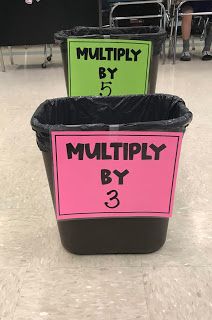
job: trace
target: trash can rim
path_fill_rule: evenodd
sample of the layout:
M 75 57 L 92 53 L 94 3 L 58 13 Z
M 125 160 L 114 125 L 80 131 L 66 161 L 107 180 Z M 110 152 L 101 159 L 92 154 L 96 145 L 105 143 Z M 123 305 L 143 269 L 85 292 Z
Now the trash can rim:
M 56 124 L 41 123 L 37 117 L 40 112 L 47 104 L 51 103 L 51 104 L 61 99 L 69 101 L 75 101 L 83 99 L 93 99 L 98 100 L 105 99 L 105 97 L 65 97 L 53 99 L 48 99 L 43 102 L 37 109 L 34 113 L 31 119 L 31 125 L 34 131 L 42 133 L 48 134 L 52 131 L 75 131 L 73 130 L 82 131 L 91 131 L 92 128 L 95 131 L 101 127 L 105 129 L 99 129 L 99 131 L 110 131 L 114 126 L 114 131 L 116 131 L 115 127 L 118 127 L 119 131 L 123 130 L 126 131 L 132 127 L 141 126 L 144 131 L 150 131 L 150 127 L 157 131 L 165 131 L 159 128 L 166 126 L 167 129 L 170 128 L 170 131 L 176 131 L 176 126 L 177 127 L 181 128 L 186 126 L 192 121 L 193 115 L 186 106 L 183 100 L 175 95 L 159 94 L 154 94 L 150 96 L 158 97 L 164 96 L 178 99 L 178 103 L 182 106 L 180 106 L 184 113 L 182 116 L 175 118 L 166 120 L 162 120 L 139 122 L 133 122 L 117 124 L 117 123 L 110 124 L 102 122 L 95 123 L 91 123 L 71 124 L 69 125 L 60 123 Z M 136 95 L 138 98 L 148 96 L 150 95 Z M 122 98 L 131 96 L 117 96 Z M 116 97 L 106 97 L 109 98 L 118 98 Z M 89 126 L 89 129 L 86 127 Z M 175 130 L 172 130 L 173 127 Z
M 62 30 L 56 32 L 54 36 L 56 40 L 63 41 L 71 37 L 79 37 L 81 38 L 86 36 L 87 37 L 92 37 L 97 36 L 101 38 L 102 37 L 103 39 L 104 33 L 104 31 L 110 31 L 109 30 L 113 33 L 110 36 L 116 37 L 131 36 L 131 37 L 148 36 L 150 37 L 157 36 L 158 38 L 166 36 L 166 31 L 162 28 L 158 26 L 150 26 L 130 27 L 109 28 L 87 27 L 79 27 L 81 26 L 70 29 Z M 140 31 L 144 30 L 145 31 L 149 29 L 150 30 L 157 30 L 157 32 L 153 32 L 149 33 L 148 32 L 140 33 L 114 33 L 118 30 L 123 30 L 129 31 L 140 30 Z M 84 30 L 88 30 L 88 29 L 92 31 L 92 30 L 96 31 L 96 33 L 92 34 L 77 35 L 73 35 L 70 33 L 79 32 Z M 97 30 L 102 31 L 103 31 L 103 32 L 98 34 Z

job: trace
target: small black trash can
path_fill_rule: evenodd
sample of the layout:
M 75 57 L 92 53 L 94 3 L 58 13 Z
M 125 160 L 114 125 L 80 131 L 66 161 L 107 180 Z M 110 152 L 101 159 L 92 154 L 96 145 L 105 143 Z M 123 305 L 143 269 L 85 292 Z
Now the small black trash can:
M 179 134 L 183 134 L 192 119 L 192 113 L 187 109 L 183 100 L 175 96 L 160 94 L 151 95 L 112 97 L 93 97 L 64 98 L 48 100 L 41 104 L 35 112 L 31 120 L 31 125 L 36 134 L 38 147 L 42 152 L 55 210 L 57 210 L 58 201 L 62 201 L 58 191 L 62 184 L 56 186 L 57 174 L 63 175 L 64 180 L 67 175 L 69 185 L 64 194 L 69 207 L 73 208 L 73 212 L 78 212 L 67 218 L 64 211 L 64 219 L 57 219 L 62 244 L 68 250 L 77 254 L 136 253 L 149 253 L 157 250 L 165 243 L 169 217 L 148 213 L 148 208 L 154 207 L 155 212 L 161 210 L 160 200 L 167 185 L 169 189 L 173 188 L 174 180 L 169 171 L 169 156 L 164 158 L 164 166 L 159 175 L 167 180 L 164 185 L 155 181 L 154 175 L 161 171 L 159 154 L 149 153 L 148 148 L 156 149 L 153 145 L 148 146 L 148 138 L 153 136 L 158 141 L 162 141 L 168 137 L 175 138 L 179 142 Z M 64 151 L 67 156 L 70 172 L 54 171 L 53 162 L 55 146 L 51 139 L 51 132 L 62 137 L 71 136 L 68 143 L 63 151 L 58 148 L 57 158 L 58 164 Z M 112 171 L 111 163 L 124 171 L 126 176 L 122 177 L 114 170 L 110 179 L 108 167 Z M 146 216 L 139 216 L 139 206 L 146 206 Z M 172 170 L 177 170 L 177 153 L 174 149 L 172 154 L 176 152 Z M 136 166 L 143 167 L 141 175 L 135 176 Z M 109 140 L 114 152 L 109 152 L 105 143 Z M 106 169 L 102 175 L 101 166 L 98 160 L 102 160 Z M 96 141 L 95 147 L 89 148 L 89 139 Z M 106 209 L 94 213 L 99 204 Z M 153 181 L 149 181 L 144 177 L 149 174 L 153 175 Z M 130 169 L 125 171 L 125 163 L 129 163 Z M 115 183 L 110 187 L 111 178 L 116 179 Z M 116 190 L 119 180 L 120 197 Z M 167 147 L 161 142 L 160 151 Z M 100 193 L 103 187 L 104 196 L 102 200 Z M 133 198 L 137 199 L 138 205 L 133 202 Z M 158 200 L 151 193 L 156 192 Z M 145 187 L 149 190 L 144 196 Z M 137 139 L 143 143 L 134 143 Z M 149 173 L 148 165 L 152 166 Z M 81 143 L 74 145 L 74 141 Z M 92 189 L 94 183 L 96 190 Z M 132 143 L 126 143 L 126 139 Z M 129 183 L 129 188 L 125 183 Z
M 67 92 L 72 96 L 69 89 L 68 54 L 68 48 L 67 39 L 71 38 L 80 39 L 105 39 L 105 41 L 111 40 L 112 41 L 116 39 L 119 40 L 137 40 L 150 41 L 152 44 L 152 49 L 150 55 L 150 61 L 147 66 L 145 70 L 141 70 L 139 67 L 134 71 L 141 76 L 142 71 L 147 82 L 145 85 L 145 91 L 133 92 L 127 92 L 128 88 L 127 87 L 123 88 L 123 92 L 115 95 L 121 95 L 142 94 L 155 93 L 158 69 L 159 55 L 161 51 L 163 44 L 166 38 L 166 32 L 158 26 L 143 26 L 141 27 L 131 27 L 109 28 L 83 27 L 76 27 L 70 30 L 65 30 L 55 33 L 55 39 L 56 43 L 60 44 L 64 69 Z M 128 75 L 129 74 L 125 74 L 125 78 L 120 79 L 123 85 L 126 80 Z M 91 70 L 87 73 L 92 74 L 97 72 L 96 70 Z M 89 96 L 92 94 L 78 94 L 78 96 Z M 114 68 L 116 65 L 113 60 L 112 67 Z M 81 83 L 78 79 L 78 82 L 79 87 Z M 108 81 L 113 79 L 107 79 Z M 125 45 L 123 43 L 123 48 Z M 143 87 L 140 89 L 143 90 Z M 76 86 L 76 79 L 75 84 Z

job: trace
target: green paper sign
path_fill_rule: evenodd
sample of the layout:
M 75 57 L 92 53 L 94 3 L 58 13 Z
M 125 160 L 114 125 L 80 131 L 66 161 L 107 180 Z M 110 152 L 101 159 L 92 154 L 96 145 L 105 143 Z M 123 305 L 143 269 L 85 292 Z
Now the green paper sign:
M 67 42 L 68 48 L 68 66 L 69 88 L 69 96 L 109 96 L 143 94 L 148 93 L 149 72 L 151 53 L 151 41 L 128 40 L 114 39 L 85 39 L 69 38 Z

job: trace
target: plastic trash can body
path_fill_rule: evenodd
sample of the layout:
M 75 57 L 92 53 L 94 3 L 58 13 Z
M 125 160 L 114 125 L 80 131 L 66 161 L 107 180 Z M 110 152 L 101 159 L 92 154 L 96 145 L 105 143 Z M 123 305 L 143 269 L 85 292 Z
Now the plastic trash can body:
M 155 93 L 157 78 L 159 57 L 163 44 L 166 38 L 166 32 L 159 27 L 155 26 L 148 26 L 144 27 L 131 27 L 109 28 L 98 28 L 78 27 L 68 30 L 61 31 L 55 34 L 55 41 L 60 44 L 64 69 L 64 73 L 65 77 L 67 92 L 68 92 L 68 62 L 67 43 L 67 39 L 71 37 L 79 38 L 102 39 L 110 37 L 112 39 L 140 40 L 151 41 L 153 47 L 150 64 L 149 75 L 149 80 L 148 91 L 147 93 L 151 94 Z
M 124 253 L 150 253 L 155 251 L 162 247 L 166 239 L 167 230 L 169 219 L 163 218 L 112 218 L 102 219 L 85 219 L 57 221 L 59 231 L 62 244 L 70 252 L 78 254 L 89 254 Z M 50 189 L 53 201 L 54 203 L 54 185 L 52 171 L 52 157 L 50 152 L 42 152 Z
M 39 107 L 33 116 L 31 121 L 32 127 L 36 132 L 38 146 L 42 152 L 54 206 L 55 204 L 52 155 L 51 151 L 50 132 L 55 130 L 70 131 L 107 131 L 111 130 L 111 125 L 116 124 L 117 131 L 169 131 L 167 132 L 179 131 L 184 132 L 186 127 L 192 121 L 192 115 L 186 107 L 183 101 L 178 97 L 166 95 L 154 95 L 150 96 L 119 97 L 97 98 L 68 98 L 48 100 Z M 62 244 L 65 248 L 73 253 L 80 254 L 134 253 L 148 253 L 153 252 L 162 247 L 166 239 L 169 218 L 144 217 L 124 217 L 120 218 L 70 219 L 57 222 Z M 129 119 L 129 124 L 126 123 L 126 119 Z M 79 123 L 84 119 L 83 124 Z M 132 108 L 136 103 L 136 108 Z

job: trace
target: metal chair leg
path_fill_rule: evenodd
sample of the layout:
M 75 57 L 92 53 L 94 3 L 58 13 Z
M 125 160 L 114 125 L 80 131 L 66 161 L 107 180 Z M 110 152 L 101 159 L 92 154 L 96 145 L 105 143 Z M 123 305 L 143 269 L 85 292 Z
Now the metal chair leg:
M 5 72 L 5 67 L 3 55 L 2 49 L 0 46 L 0 58 L 1 64 L 2 72 Z
M 166 48 L 166 43 L 165 41 L 162 47 L 163 60 L 163 64 L 165 64 L 166 60 L 166 50 L 165 46 Z
M 50 53 L 48 57 L 47 56 L 47 60 L 49 63 L 52 59 L 52 54 L 53 56 L 52 52 L 53 50 L 52 51 L 53 47 L 53 46 L 51 43 L 49 46 L 49 51 Z
M 171 58 L 171 56 L 173 53 L 173 39 L 174 23 L 174 18 L 172 18 L 171 21 L 171 26 L 169 38 L 169 46 L 168 57 Z
M 202 33 L 200 37 L 201 42 L 202 41 L 206 38 L 207 34 L 207 27 L 209 23 L 209 19 L 208 17 L 205 21 L 204 19 L 204 28 Z
M 11 66 L 12 65 L 14 65 L 14 62 L 12 50 L 12 46 L 8 46 L 10 57 Z
M 47 44 L 45 44 L 44 47 L 44 61 L 42 65 L 42 68 L 46 68 L 48 60 L 47 59 Z
M 42 68 L 46 68 L 48 63 L 52 60 L 52 45 L 49 45 L 50 54 L 48 57 L 47 50 L 48 46 L 46 43 L 44 46 L 44 61 L 42 65 Z
M 175 21 L 175 31 L 174 35 L 173 48 L 173 64 L 177 63 L 176 62 L 176 52 L 177 42 L 177 38 L 178 22 L 179 19 L 178 12 L 177 10 Z
M 195 43 L 194 36 L 192 36 L 192 51 L 195 51 Z
M 161 6 L 161 14 L 163 17 L 161 19 L 161 24 L 163 21 L 163 26 L 164 30 L 167 30 L 168 18 L 166 11 L 165 10 L 163 15 L 162 12 L 163 14 L 162 8 Z M 165 64 L 166 60 L 166 39 L 165 42 L 164 42 L 162 50 L 163 50 L 163 64 Z
M 50 45 L 50 54 L 52 57 L 53 51 L 53 45 Z

